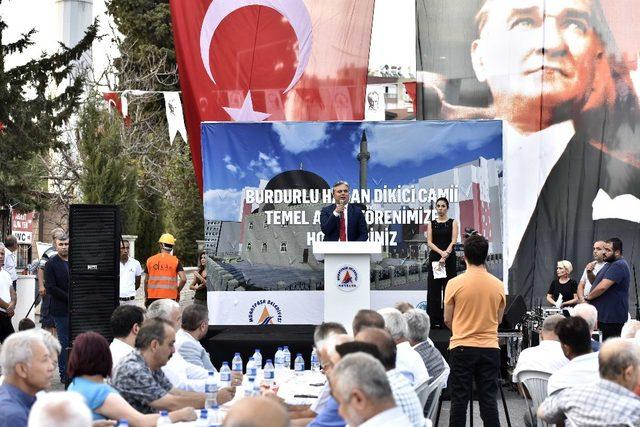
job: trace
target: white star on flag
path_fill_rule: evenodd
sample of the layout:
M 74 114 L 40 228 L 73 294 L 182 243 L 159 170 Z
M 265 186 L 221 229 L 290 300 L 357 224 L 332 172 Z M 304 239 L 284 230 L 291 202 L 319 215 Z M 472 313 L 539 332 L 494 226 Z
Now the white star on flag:
M 224 109 L 234 121 L 243 121 L 247 122 L 258 121 L 256 122 L 263 121 L 268 118 L 271 114 L 260 112 L 254 111 L 253 104 L 250 91 L 248 91 L 241 108 L 223 107 Z

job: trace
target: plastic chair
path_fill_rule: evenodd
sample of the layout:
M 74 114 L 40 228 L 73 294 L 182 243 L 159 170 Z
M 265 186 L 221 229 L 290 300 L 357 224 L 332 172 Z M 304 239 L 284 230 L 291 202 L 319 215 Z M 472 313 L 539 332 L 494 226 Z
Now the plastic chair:
M 429 379 L 418 386 L 415 390 L 422 407 L 424 408 L 428 398 L 430 390 Z M 434 382 L 435 384 L 435 379 Z
M 544 401 L 547 396 L 547 388 L 548 380 L 551 375 L 550 373 L 533 370 L 525 370 L 519 372 L 516 379 L 519 383 L 523 384 L 531 397 L 534 412 L 532 414 L 528 400 L 524 392 L 523 395 L 532 420 L 536 417 L 538 427 L 543 427 L 552 426 L 552 424 L 545 423 L 535 415 L 540 404 Z
M 437 412 L 436 409 L 438 408 L 442 391 L 446 388 L 449 371 L 447 368 L 428 386 L 425 402 L 430 402 L 426 410 L 426 417 L 430 419 L 435 426 Z

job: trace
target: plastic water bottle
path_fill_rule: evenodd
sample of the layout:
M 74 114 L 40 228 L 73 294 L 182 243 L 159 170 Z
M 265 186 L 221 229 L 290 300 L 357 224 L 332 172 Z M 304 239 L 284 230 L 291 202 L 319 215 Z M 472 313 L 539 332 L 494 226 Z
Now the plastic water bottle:
M 129 427 L 129 424 L 127 420 L 125 419 L 122 419 L 118 420 L 118 423 L 116 427 Z
M 168 414 L 168 411 L 164 410 L 160 410 L 160 415 L 156 423 L 156 426 L 161 426 L 170 425 L 173 423 L 172 422 Z
M 258 397 L 261 396 L 261 391 L 259 382 L 254 380 L 253 385 L 252 396 Z
M 261 353 L 259 349 L 256 349 L 254 353 L 253 357 L 256 367 L 257 371 L 259 371 L 263 369 L 262 361 L 262 357 Z
M 284 354 L 282 348 L 283 347 L 278 347 L 276 352 L 275 355 L 275 370 L 277 371 L 281 370 L 284 366 Z
M 316 348 L 314 347 L 311 354 L 310 369 L 314 372 L 318 372 L 320 369 L 320 365 Z
M 251 357 L 248 362 L 246 366 L 246 372 L 247 376 L 250 380 L 252 378 L 255 380 L 257 373 L 256 365 L 253 357 Z
M 208 417 L 208 413 L 207 409 L 202 409 L 201 411 L 200 409 L 200 414 L 195 424 L 196 427 L 209 427 Z
M 220 417 L 219 408 L 219 407 L 216 403 L 215 405 L 208 409 L 208 427 L 219 427 L 222 425 Z
M 243 362 L 240 353 L 235 353 L 234 357 L 232 361 L 232 368 L 231 366 L 232 373 L 238 373 L 242 374 L 243 372 Z
M 205 405 L 205 409 L 210 407 L 217 403 L 217 398 L 218 386 L 214 376 L 214 372 L 209 370 L 208 375 L 205 381 L 205 398 L 206 396 Z
M 229 362 L 224 361 L 220 370 L 220 383 L 221 387 L 226 387 L 230 386 L 231 382 L 231 370 L 228 363 Z
M 271 387 L 275 378 L 275 369 L 271 359 L 267 359 L 266 363 L 264 367 L 264 383 L 270 387 Z
M 289 350 L 288 346 L 284 346 L 283 350 L 284 358 L 284 367 L 287 369 L 291 369 L 291 354 Z
M 245 397 L 249 397 L 253 396 L 254 390 L 255 378 L 248 378 L 248 383 L 245 387 L 244 393 Z
M 298 376 L 302 376 L 304 374 L 305 368 L 305 363 L 301 353 L 297 353 L 294 363 L 295 374 Z

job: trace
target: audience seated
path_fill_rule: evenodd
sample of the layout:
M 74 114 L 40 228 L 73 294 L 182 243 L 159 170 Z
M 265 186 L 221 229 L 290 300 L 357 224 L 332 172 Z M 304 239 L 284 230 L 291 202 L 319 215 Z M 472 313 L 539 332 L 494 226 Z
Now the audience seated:
M 599 351 L 601 344 L 598 340 L 593 339 L 593 332 L 597 329 L 597 325 L 598 313 L 596 307 L 590 304 L 586 303 L 582 303 L 576 305 L 571 311 L 571 315 L 581 317 L 588 323 L 591 339 L 591 346 L 593 351 Z
M 204 384 L 205 380 L 208 376 L 208 371 L 202 367 L 186 362 L 179 352 L 176 352 L 162 369 L 164 373 L 171 382 L 174 387 L 187 391 L 204 392 Z M 147 318 L 159 318 L 170 322 L 176 332 L 180 329 L 182 321 L 182 310 L 177 302 L 169 299 L 159 299 L 150 304 L 147 310 Z
M 32 320 L 28 318 L 24 318 L 19 321 L 18 326 L 18 331 L 23 331 L 36 328 L 35 322 Z
M 110 319 L 110 324 L 114 338 L 109 347 L 113 364 L 114 371 L 121 359 L 135 350 L 135 340 L 139 330 L 144 320 L 145 311 L 140 307 L 133 305 L 121 305 L 114 310 Z
M 627 339 L 629 340 L 636 341 L 636 337 L 637 337 L 640 330 L 640 321 L 635 319 L 629 319 L 623 326 L 621 333 L 621 338 Z
M 276 400 L 266 397 L 249 397 L 241 400 L 234 404 L 229 411 L 224 421 L 223 427 L 261 427 L 265 426 L 274 427 L 289 427 L 289 419 L 286 411 Z
M 332 392 L 339 405 L 340 412 L 350 427 L 369 427 L 384 426 L 407 427 L 412 425 L 400 407 L 396 405 L 388 379 L 382 364 L 372 356 L 364 353 L 356 353 L 348 355 L 339 361 L 329 376 Z
M 563 389 L 590 384 L 599 380 L 598 365 L 598 354 L 592 351 L 590 331 L 587 323 L 582 317 L 571 317 L 560 320 L 555 328 L 555 332 L 560 341 L 562 349 L 569 362 L 550 376 L 548 383 L 548 394 L 551 395 Z
M 402 302 L 397 302 L 394 306 L 394 308 L 398 310 L 403 314 L 404 314 L 410 310 L 414 309 L 414 306 L 408 302 L 404 301 L 400 301 Z
M 136 350 L 123 358 L 118 367 L 112 380 L 112 385 L 129 404 L 138 411 L 144 414 L 154 413 L 160 410 L 176 410 L 188 407 L 203 408 L 205 398 L 204 394 L 186 391 L 175 388 L 167 378 L 161 368 L 165 365 L 174 352 L 175 330 L 172 324 L 163 319 L 149 319 L 144 322 L 137 335 L 135 344 Z M 230 395 L 219 392 L 218 397 L 220 404 L 230 400 Z
M 385 328 L 390 334 L 396 344 L 397 352 L 396 363 L 396 367 L 410 382 L 414 388 L 416 388 L 430 379 L 429 374 L 421 356 L 412 347 L 408 340 L 408 330 L 407 323 L 401 312 L 393 308 L 383 308 L 377 312 L 384 318 L 385 324 Z
M 377 328 L 365 328 L 356 337 L 356 343 L 346 343 L 336 347 L 336 349 L 342 358 L 349 353 L 361 350 L 354 345 L 363 344 L 373 345 L 377 354 L 364 350 L 372 355 L 381 362 L 386 372 L 389 383 L 396 403 L 411 422 L 414 427 L 423 427 L 424 423 L 423 408 L 413 387 L 406 378 L 395 368 L 396 358 L 396 345 L 390 335 L 386 330 Z
M 592 384 L 565 389 L 547 398 L 540 406 L 538 410 L 538 416 L 545 421 L 551 423 L 560 423 L 565 417 L 570 419 L 574 426 L 627 426 L 640 424 L 640 400 L 634 392 L 640 384 L 640 347 L 636 344 L 620 338 L 611 338 L 604 343 L 599 354 L 599 368 L 600 380 Z
M 384 318 L 377 312 L 373 310 L 366 309 L 362 309 L 357 312 L 354 318 L 352 323 L 353 337 L 362 329 L 367 327 L 384 328 L 385 326 Z
M 209 355 L 200 342 L 207 334 L 209 323 L 208 310 L 207 306 L 198 304 L 192 304 L 184 309 L 182 316 L 181 326 L 176 335 L 176 350 L 185 361 L 200 367 L 208 371 L 216 372 Z
M 430 383 L 436 379 L 444 372 L 450 370 L 449 366 L 440 352 L 429 338 L 430 328 L 430 320 L 429 316 L 424 310 L 416 309 L 410 309 L 403 313 L 403 315 L 407 323 L 409 344 L 419 353 L 425 365 L 430 376 Z
M 87 406 L 82 403 L 82 397 L 78 394 L 74 392 L 58 392 L 51 392 L 37 399 L 31 410 L 28 420 L 28 427 L 91 427 L 92 423 L 91 412 Z
M 34 330 L 28 330 L 15 333 L 11 335 L 3 342 L 0 354 L 0 366 L 4 375 L 4 382 L 0 387 L 0 427 L 26 427 L 30 410 L 36 400 L 36 393 L 50 388 L 54 373 L 54 364 L 44 341 L 43 335 Z
M 529 370 L 533 370 L 552 374 L 561 368 L 569 362 L 564 353 L 558 337 L 555 332 L 556 325 L 566 317 L 558 314 L 547 317 L 543 322 L 540 337 L 540 345 L 527 348 L 520 353 L 513 375 L 513 381 L 518 382 L 518 374 L 522 371 Z
M 128 419 L 129 425 L 134 426 L 151 427 L 156 425 L 158 414 L 150 414 L 146 415 L 139 412 L 123 399 L 114 388 L 105 383 L 105 379 L 111 375 L 112 367 L 112 361 L 108 342 L 102 335 L 92 332 L 79 334 L 75 340 L 69 358 L 68 375 L 72 380 L 68 390 L 81 394 L 92 413 L 93 420 L 114 419 Z M 185 421 L 192 421 L 196 419 L 195 410 L 189 406 L 180 410 L 169 413 L 172 422 Z M 144 383 L 140 383 L 140 388 L 144 388 Z

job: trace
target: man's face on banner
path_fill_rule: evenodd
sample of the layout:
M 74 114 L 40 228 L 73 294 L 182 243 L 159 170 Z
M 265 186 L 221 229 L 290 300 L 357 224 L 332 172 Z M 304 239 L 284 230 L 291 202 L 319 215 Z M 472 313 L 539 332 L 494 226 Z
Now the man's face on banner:
M 542 95 L 545 104 L 552 107 L 585 100 L 593 86 L 597 63 L 603 56 L 602 44 L 593 27 L 592 0 L 488 0 L 483 9 L 486 14 L 479 39 L 472 43 L 472 60 L 478 80 L 488 82 L 499 113 L 501 107 L 510 108 L 527 105 L 530 101 L 539 102 Z

